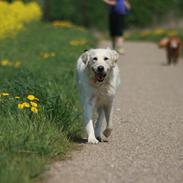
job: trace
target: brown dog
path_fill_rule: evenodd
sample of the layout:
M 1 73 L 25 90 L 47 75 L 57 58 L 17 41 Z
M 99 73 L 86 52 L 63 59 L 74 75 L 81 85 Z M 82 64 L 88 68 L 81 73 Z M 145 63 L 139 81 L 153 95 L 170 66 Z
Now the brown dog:
M 172 37 L 162 39 L 159 44 L 160 47 L 164 47 L 166 48 L 167 56 L 167 64 L 170 65 L 171 63 L 176 64 L 178 63 L 179 55 L 180 57 L 181 45 L 181 40 L 176 36 L 170 36 Z

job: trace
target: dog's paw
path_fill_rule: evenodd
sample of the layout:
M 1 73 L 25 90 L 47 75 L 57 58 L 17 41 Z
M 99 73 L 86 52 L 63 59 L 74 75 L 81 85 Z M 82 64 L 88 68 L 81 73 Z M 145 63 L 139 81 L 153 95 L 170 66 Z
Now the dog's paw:
M 98 136 L 100 137 L 96 137 L 96 138 L 99 142 L 103 142 L 103 141 L 102 137 Z
M 99 142 L 107 142 L 109 141 L 105 138 L 100 137 L 96 137 Z
M 112 129 L 108 128 L 106 128 L 103 133 L 106 138 L 110 136 L 111 135 Z
M 96 144 L 100 142 L 94 137 L 90 138 L 92 137 L 88 138 L 88 143 L 91 144 Z

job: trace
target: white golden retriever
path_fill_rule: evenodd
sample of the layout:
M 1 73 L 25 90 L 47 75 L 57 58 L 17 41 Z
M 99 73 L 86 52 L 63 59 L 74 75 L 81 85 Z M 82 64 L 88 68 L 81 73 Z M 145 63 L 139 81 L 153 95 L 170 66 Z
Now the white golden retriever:
M 85 126 L 88 137 L 88 143 L 97 143 L 102 140 L 102 131 L 101 133 L 102 122 L 105 116 L 107 124 L 106 128 L 103 133 L 105 137 L 109 137 L 111 133 L 112 129 L 111 111 L 112 111 L 113 100 L 117 89 L 120 83 L 119 70 L 117 64 L 116 64 L 119 57 L 118 53 L 116 51 L 109 49 L 90 49 L 82 54 L 79 58 L 77 62 L 77 82 L 84 111 L 84 116 Z M 94 130 L 92 114 L 95 108 L 98 115 Z

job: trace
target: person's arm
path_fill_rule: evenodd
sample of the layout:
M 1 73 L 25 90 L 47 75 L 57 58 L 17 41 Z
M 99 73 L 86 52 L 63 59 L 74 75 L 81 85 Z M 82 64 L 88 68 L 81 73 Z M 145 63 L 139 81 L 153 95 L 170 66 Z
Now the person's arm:
M 125 5 L 125 6 L 127 10 L 131 10 L 131 5 L 128 0 L 126 0 L 124 1 Z
M 103 0 L 106 4 L 111 5 L 115 5 L 116 4 L 116 0 Z

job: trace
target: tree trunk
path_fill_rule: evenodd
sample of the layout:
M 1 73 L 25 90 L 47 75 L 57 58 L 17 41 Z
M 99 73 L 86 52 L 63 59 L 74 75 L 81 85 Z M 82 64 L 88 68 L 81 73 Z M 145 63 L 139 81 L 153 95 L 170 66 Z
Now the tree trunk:
M 82 6 L 83 18 L 83 22 L 84 26 L 89 27 L 89 23 L 88 12 L 88 5 L 87 0 L 82 0 Z
M 50 5 L 49 0 L 44 0 L 44 18 L 47 22 L 50 18 Z

